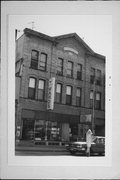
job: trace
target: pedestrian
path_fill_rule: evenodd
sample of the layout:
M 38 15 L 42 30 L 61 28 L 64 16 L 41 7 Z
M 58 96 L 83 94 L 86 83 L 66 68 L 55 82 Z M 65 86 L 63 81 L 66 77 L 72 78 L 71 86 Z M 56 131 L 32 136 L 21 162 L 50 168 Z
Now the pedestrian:
M 90 156 L 90 151 L 92 140 L 92 131 L 89 129 L 86 134 L 86 140 L 87 148 L 86 152 L 87 156 Z

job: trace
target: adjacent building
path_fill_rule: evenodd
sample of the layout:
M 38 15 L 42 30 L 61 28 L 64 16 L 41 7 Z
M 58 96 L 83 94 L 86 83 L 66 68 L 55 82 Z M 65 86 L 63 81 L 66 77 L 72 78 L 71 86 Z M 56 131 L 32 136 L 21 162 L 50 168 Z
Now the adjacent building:
M 75 33 L 74 33 L 52 37 L 30 29 L 26 28 L 23 35 L 18 39 L 16 41 L 16 82 L 15 117 L 16 130 L 20 130 L 20 139 L 34 139 L 34 137 L 38 137 L 42 140 L 57 141 L 70 141 L 80 139 L 84 139 L 86 131 L 90 128 L 95 130 L 95 134 L 103 136 L 105 135 L 105 56 L 96 53 Z

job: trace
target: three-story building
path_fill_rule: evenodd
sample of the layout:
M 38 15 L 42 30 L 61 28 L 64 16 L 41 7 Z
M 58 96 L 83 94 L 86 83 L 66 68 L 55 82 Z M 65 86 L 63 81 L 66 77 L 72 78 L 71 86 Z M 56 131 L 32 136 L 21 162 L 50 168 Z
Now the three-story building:
M 88 128 L 94 128 L 96 135 L 105 135 L 105 57 L 96 53 L 75 33 L 68 34 L 54 37 L 51 37 L 33 30 L 25 28 L 23 36 L 16 40 L 16 106 L 15 120 L 16 130 L 19 126 L 20 132 L 20 139 L 32 139 L 36 136 L 41 138 L 41 140 L 66 141 L 75 140 L 85 138 L 85 134 Z M 52 107 L 48 108 L 49 103 L 53 102 Z M 51 92 L 50 81 L 52 87 L 53 93 L 51 97 Z

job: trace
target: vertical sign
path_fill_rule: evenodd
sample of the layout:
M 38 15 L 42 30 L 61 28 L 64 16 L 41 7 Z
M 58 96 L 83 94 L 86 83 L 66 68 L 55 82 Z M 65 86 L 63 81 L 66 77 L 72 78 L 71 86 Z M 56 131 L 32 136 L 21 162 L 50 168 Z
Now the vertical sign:
M 53 110 L 54 106 L 54 102 L 55 92 L 55 77 L 53 77 L 49 79 L 48 92 L 47 105 L 47 109 L 49 110 Z

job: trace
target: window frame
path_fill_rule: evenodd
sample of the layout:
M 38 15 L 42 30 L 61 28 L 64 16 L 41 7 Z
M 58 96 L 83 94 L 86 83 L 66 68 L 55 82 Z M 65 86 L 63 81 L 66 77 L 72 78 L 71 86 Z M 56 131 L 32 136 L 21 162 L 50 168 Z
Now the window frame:
M 95 95 L 95 109 L 100 110 L 101 110 L 101 96 L 101 92 L 99 92 L 97 91 Z M 96 100 L 97 94 L 99 94 L 100 96 L 100 100 Z M 99 104 L 98 105 L 98 103 L 99 103 Z M 99 106 L 99 107 L 98 108 L 98 106 Z
M 33 99 L 33 101 L 36 97 L 36 83 L 37 79 L 34 77 L 29 77 L 28 91 L 28 99 Z M 30 82 L 30 79 L 34 79 L 35 81 L 34 88 L 33 88 L 29 86 Z M 30 91 L 34 91 L 32 93 L 34 94 L 32 96 L 34 97 L 31 97 L 30 93 L 32 92 Z
M 82 94 L 81 96 L 82 92 L 82 88 L 81 87 L 77 87 L 76 89 L 76 105 L 77 107 L 81 107 L 81 100 Z M 77 90 L 80 90 L 80 96 L 77 96 Z M 78 101 L 79 103 L 78 105 L 77 103 Z M 79 99 L 78 100 L 78 98 L 79 98 Z
M 96 84 L 100 86 L 101 84 L 101 77 L 102 71 L 99 69 L 97 69 L 96 74 Z M 98 76 L 98 72 L 100 72 L 100 76 Z
M 31 51 L 31 65 L 30 66 L 31 68 L 36 70 L 38 69 L 38 61 L 39 61 L 39 51 L 35 50 L 34 49 Z M 32 56 L 32 52 L 36 52 L 37 53 L 37 59 L 33 58 L 33 56 Z M 34 65 L 33 65 L 34 64 Z M 36 65 L 35 64 L 36 64 Z M 36 66 L 36 67 L 35 66 Z
M 38 82 L 38 100 L 43 101 L 45 100 L 45 92 L 46 84 L 46 80 L 44 79 L 39 79 Z M 42 89 L 39 88 L 39 82 L 42 81 L 44 82 L 44 88 Z M 39 93 L 41 90 L 43 94 L 42 98 L 40 98 Z
M 64 59 L 59 57 L 58 56 L 58 61 L 61 60 L 62 61 L 62 66 L 60 66 L 61 63 L 58 63 L 57 68 L 57 75 L 61 75 L 62 77 L 63 73 L 63 67 Z M 58 66 L 61 70 L 61 71 L 58 70 Z
M 90 108 L 93 108 L 93 99 L 94 101 L 95 102 L 95 96 L 96 98 L 95 94 L 96 96 L 96 92 L 92 90 L 90 90 L 90 95 L 89 93 L 90 97 L 89 95 L 90 104 Z M 90 98 L 91 94 L 91 92 L 93 92 L 92 99 Z M 94 102 L 94 107 L 95 109 L 95 104 Z
M 43 52 L 41 52 L 40 55 L 39 68 L 40 71 L 46 71 L 47 69 L 47 62 L 48 54 Z M 42 61 L 40 60 L 42 59 L 41 56 L 44 55 L 45 55 L 46 59 L 45 57 L 45 62 Z M 46 65 L 45 66 L 41 66 L 41 63 L 42 62 L 42 64 Z
M 97 77 L 95 76 L 95 71 L 97 70 L 94 67 L 91 67 L 91 73 L 90 73 L 90 82 L 91 84 L 94 84 L 94 81 L 95 81 L 95 77 Z M 92 72 L 94 71 L 94 73 L 92 74 Z M 92 71 L 92 70 L 94 70 Z
M 83 65 L 79 63 L 77 65 L 77 78 L 78 80 L 82 80 L 82 69 Z M 80 66 L 80 70 L 78 70 L 78 66 Z
M 55 98 L 55 102 L 58 103 L 62 103 L 62 90 L 63 86 L 62 83 L 58 83 L 60 82 L 56 83 L 56 87 Z M 57 91 L 57 85 L 60 85 L 61 90 L 59 94 Z M 57 96 L 59 96 L 59 101 L 57 101 Z
M 73 87 L 71 85 L 67 85 L 66 88 L 66 105 L 72 105 L 72 95 Z M 68 95 L 67 92 L 67 87 L 70 87 L 71 89 L 71 95 Z M 68 97 L 69 99 L 70 102 L 68 102 Z
M 71 77 L 72 79 L 73 75 L 73 62 L 72 61 L 68 61 L 67 64 L 67 77 Z M 71 63 L 72 67 L 71 65 L 72 68 L 70 68 L 72 69 L 68 68 L 68 64 Z M 69 75 L 68 72 L 71 72 Z

